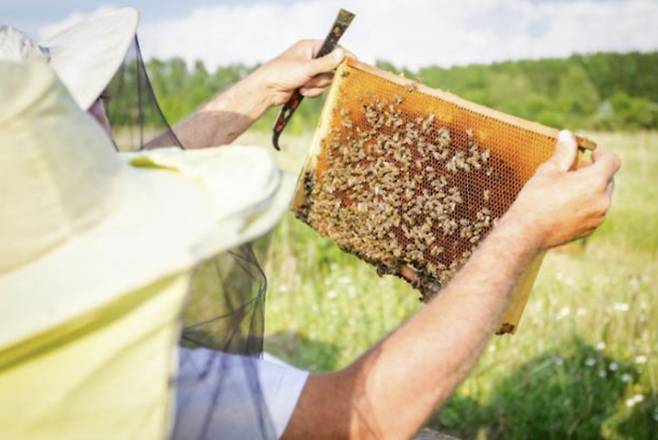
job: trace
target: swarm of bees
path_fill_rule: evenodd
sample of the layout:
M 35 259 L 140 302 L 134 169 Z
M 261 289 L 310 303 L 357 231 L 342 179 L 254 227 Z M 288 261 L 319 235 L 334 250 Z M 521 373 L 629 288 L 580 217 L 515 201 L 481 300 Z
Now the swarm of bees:
M 499 178 L 507 178 L 505 164 L 479 143 L 472 129 L 451 130 L 433 114 L 418 115 L 405 113 L 402 103 L 416 90 L 410 86 L 403 94 L 390 98 L 370 97 L 363 101 L 357 111 L 339 105 L 335 111 L 333 128 L 323 140 L 323 170 L 308 171 L 303 177 L 304 204 L 296 208 L 296 215 L 321 233 L 330 237 L 343 249 L 375 265 L 379 273 L 401 275 L 404 268 L 411 270 L 416 276 L 405 278 L 421 291 L 421 299 L 426 300 L 450 280 L 490 230 L 506 207 L 495 205 L 496 200 L 505 199 L 504 188 L 496 184 Z

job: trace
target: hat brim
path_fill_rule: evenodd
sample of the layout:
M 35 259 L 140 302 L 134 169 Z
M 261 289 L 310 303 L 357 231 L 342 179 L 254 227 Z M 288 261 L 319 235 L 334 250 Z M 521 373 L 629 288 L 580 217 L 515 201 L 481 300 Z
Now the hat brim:
M 134 38 L 139 20 L 139 12 L 133 8 L 119 8 L 82 21 L 40 42 L 40 46 L 47 48 L 50 54 L 50 63 L 79 106 L 85 110 L 91 106 L 108 84 L 121 65 Z
M 262 235 L 272 228 L 288 207 L 296 181 L 292 175 L 282 173 L 273 166 L 264 149 L 256 147 L 221 147 L 200 151 L 170 151 L 126 156 L 127 164 L 116 178 L 112 196 L 124 201 L 119 208 L 97 225 L 52 250 L 35 261 L 0 275 L 0 308 L 3 316 L 27 318 L 5 320 L 0 335 L 0 351 L 27 339 L 47 341 L 42 335 L 63 323 L 86 322 L 122 295 L 161 279 L 188 269 L 205 259 Z

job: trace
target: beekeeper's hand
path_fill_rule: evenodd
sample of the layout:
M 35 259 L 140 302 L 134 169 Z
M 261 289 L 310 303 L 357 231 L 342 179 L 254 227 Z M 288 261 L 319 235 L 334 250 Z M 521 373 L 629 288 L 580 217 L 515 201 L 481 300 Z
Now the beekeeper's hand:
M 558 137 L 556 149 L 553 157 L 539 167 L 535 174 L 527 183 L 506 215 L 507 220 L 512 220 L 527 230 L 533 238 L 537 238 L 541 248 L 547 249 L 590 234 L 603 222 L 611 204 L 611 200 L 614 189 L 614 176 L 620 167 L 619 157 L 601 148 L 594 150 L 593 163 L 577 170 L 571 170 L 577 154 L 577 146 L 573 135 L 567 131 L 561 131 Z
M 269 104 L 275 106 L 284 104 L 290 97 L 295 89 L 299 88 L 302 95 L 308 97 L 315 97 L 320 95 L 330 84 L 333 77 L 333 71 L 343 60 L 347 56 L 354 55 L 340 46 L 327 55 L 316 59 L 314 57 L 318 52 L 323 42 L 319 40 L 301 40 L 278 56 L 264 64 L 251 75 L 255 79 L 264 87 L 265 92 L 268 96 Z

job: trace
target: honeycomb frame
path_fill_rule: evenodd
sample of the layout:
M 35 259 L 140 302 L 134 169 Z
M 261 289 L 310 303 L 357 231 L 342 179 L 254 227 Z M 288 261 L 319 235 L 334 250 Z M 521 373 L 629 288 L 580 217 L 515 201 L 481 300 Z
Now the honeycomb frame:
M 439 291 L 465 262 L 477 245 L 509 207 L 523 186 L 539 165 L 552 155 L 558 130 L 493 110 L 465 100 L 450 93 L 428 87 L 352 59 L 347 59 L 338 69 L 327 98 L 297 186 L 291 208 L 299 218 L 321 234 L 334 240 L 341 248 L 376 266 L 379 273 L 400 276 L 421 291 L 424 301 Z M 526 269 L 515 287 L 510 304 L 499 326 L 498 334 L 515 332 L 543 258 L 543 254 L 536 257 Z M 581 150 L 594 150 L 595 144 L 588 139 L 576 137 Z M 434 216 L 435 207 L 439 207 L 440 216 Z

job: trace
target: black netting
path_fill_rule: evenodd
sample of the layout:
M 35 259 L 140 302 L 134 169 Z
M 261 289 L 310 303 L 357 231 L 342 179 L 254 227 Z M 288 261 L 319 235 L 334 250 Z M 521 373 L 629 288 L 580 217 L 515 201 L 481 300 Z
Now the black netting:
M 170 126 L 160 108 L 147 73 L 137 37 L 134 41 L 127 53 L 126 58 L 106 89 L 107 98 L 105 105 L 108 118 L 113 130 L 114 139 L 119 151 L 137 151 L 142 149 L 172 146 L 184 147 Z
M 197 266 L 194 273 L 188 303 L 183 316 L 184 327 L 182 337 L 182 345 L 189 347 L 203 347 L 214 348 L 229 353 L 257 356 L 262 352 L 263 344 L 264 305 L 266 285 L 266 278 L 250 245 L 247 244 L 213 258 Z M 219 309 L 225 312 L 218 314 Z
M 214 438 L 230 432 L 232 437 L 245 438 L 273 438 L 275 434 L 263 396 L 258 371 L 258 358 L 262 356 L 266 278 L 249 243 L 207 260 L 194 269 L 187 304 L 182 315 L 183 326 L 180 342 L 176 419 L 173 438 L 197 439 Z M 106 110 L 117 148 L 121 151 L 137 151 L 145 149 L 174 146 L 185 149 L 162 113 L 149 79 L 136 37 L 123 64 L 107 88 Z

